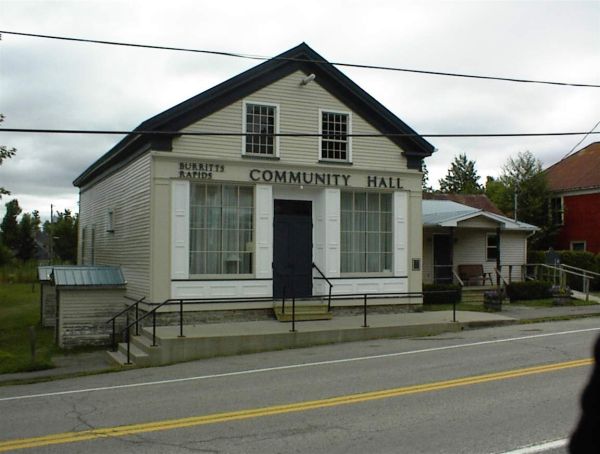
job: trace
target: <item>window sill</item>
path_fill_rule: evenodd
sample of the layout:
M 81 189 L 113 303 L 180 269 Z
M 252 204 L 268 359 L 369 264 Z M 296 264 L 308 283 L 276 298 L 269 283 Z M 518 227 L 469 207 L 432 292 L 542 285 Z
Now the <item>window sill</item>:
M 342 165 L 351 166 L 354 164 L 353 163 L 349 161 L 339 160 L 321 159 L 317 161 L 319 162 L 317 163 L 324 164 L 330 164 L 337 165 L 335 164 Z
M 241 155 L 242 159 L 261 160 L 276 161 L 280 161 L 280 156 L 260 155 L 247 154 L 243 154 Z

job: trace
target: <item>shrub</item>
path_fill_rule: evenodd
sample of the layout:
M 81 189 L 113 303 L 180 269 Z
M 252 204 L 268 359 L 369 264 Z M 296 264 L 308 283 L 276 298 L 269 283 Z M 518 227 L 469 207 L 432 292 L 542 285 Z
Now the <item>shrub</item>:
M 529 300 L 549 298 L 551 295 L 551 290 L 552 284 L 551 282 L 536 280 L 530 280 L 532 281 L 516 282 L 512 283 L 507 286 L 507 295 L 511 301 L 520 300 Z
M 460 286 L 452 284 L 423 284 L 423 304 L 450 304 L 459 303 L 461 300 L 461 290 Z

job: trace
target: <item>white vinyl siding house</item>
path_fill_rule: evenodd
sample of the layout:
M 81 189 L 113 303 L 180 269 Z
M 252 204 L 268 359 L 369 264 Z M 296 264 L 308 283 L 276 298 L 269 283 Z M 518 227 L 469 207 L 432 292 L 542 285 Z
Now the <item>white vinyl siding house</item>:
M 538 228 L 528 224 L 513 221 L 509 218 L 447 200 L 423 200 L 424 223 L 423 254 L 423 283 L 434 283 L 436 279 L 434 267 L 436 261 L 434 244 L 436 235 L 449 238 L 452 271 L 457 272 L 458 265 L 482 264 L 484 273 L 490 273 L 494 277 L 496 268 L 500 262 L 502 278 L 508 280 L 521 280 L 521 266 L 527 263 L 527 237 Z M 499 263 L 495 254 L 500 251 Z M 456 276 L 451 276 L 452 281 L 456 282 Z M 499 238 L 499 243 L 490 238 Z

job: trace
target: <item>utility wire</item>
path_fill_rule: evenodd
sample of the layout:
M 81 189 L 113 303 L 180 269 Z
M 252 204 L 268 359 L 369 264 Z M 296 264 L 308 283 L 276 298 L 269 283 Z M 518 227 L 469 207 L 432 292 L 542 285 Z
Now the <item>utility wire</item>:
M 2 34 L 77 42 L 150 49 L 198 53 L 231 57 L 255 60 L 275 60 L 323 64 L 329 64 L 337 66 L 366 69 L 372 69 L 451 77 L 491 80 L 520 83 L 544 84 L 549 85 L 594 88 L 600 88 L 599 84 L 570 83 L 566 82 L 549 81 L 478 75 L 422 70 L 376 65 L 372 65 L 337 62 L 330 62 L 323 60 L 317 60 L 293 58 L 281 57 L 271 57 L 231 52 L 198 49 L 131 43 L 60 36 L 29 33 L 8 31 L 0 31 L 0 35 Z
M 577 147 L 591 134 L 595 134 L 594 130 L 600 125 L 600 119 L 596 124 L 580 141 L 575 145 L 573 147 L 566 155 L 561 158 L 561 161 L 565 159 L 572 154 Z
M 439 138 L 463 138 L 508 137 L 528 137 L 551 136 L 570 136 L 581 135 L 600 134 L 600 131 L 568 132 L 524 133 L 487 133 L 473 134 L 469 133 L 447 134 L 392 133 L 383 133 L 367 134 L 353 133 L 349 134 L 301 133 L 274 133 L 270 134 L 229 132 L 201 132 L 134 130 L 90 130 L 68 129 L 44 129 L 22 128 L 0 128 L 0 132 L 26 133 L 39 134 L 73 134 L 96 135 L 133 135 L 164 136 L 222 136 L 227 137 L 250 136 L 287 137 L 323 137 L 327 138 L 336 137 L 364 137 L 368 138 L 385 137 L 416 137 Z

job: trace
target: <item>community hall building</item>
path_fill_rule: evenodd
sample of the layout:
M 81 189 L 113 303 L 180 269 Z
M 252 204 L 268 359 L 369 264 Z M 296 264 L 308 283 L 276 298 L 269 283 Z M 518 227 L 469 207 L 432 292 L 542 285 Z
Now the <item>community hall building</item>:
M 332 295 L 418 293 L 422 290 L 422 160 L 433 153 L 434 147 L 331 64 L 304 43 L 146 120 L 73 181 L 80 191 L 79 265 L 119 265 L 125 278 L 127 296 L 145 299 L 145 303 L 160 303 L 168 299 L 309 297 L 328 294 L 329 289 L 323 275 L 332 283 Z M 237 308 L 267 309 L 273 302 L 255 302 Z M 395 304 L 421 304 L 420 296 L 395 300 Z

